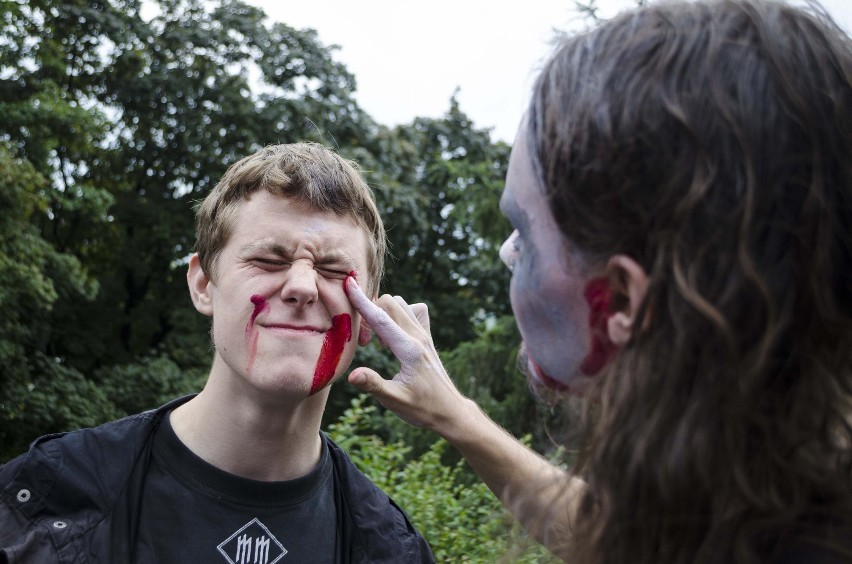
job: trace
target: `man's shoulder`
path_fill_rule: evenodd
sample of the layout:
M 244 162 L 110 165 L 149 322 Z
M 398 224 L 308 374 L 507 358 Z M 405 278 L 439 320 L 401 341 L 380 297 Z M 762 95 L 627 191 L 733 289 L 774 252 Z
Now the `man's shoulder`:
M 377 486 L 362 472 L 358 469 L 343 449 L 338 445 L 329 437 L 323 433 L 322 435 L 327 445 L 335 475 L 335 479 L 342 482 L 342 485 L 348 489 L 360 490 L 364 490 L 364 493 L 381 497 L 387 497 L 387 495 Z
M 192 396 L 187 396 L 172 401 L 160 407 L 95 426 L 71 431 L 48 434 L 38 438 L 32 442 L 27 452 L 12 460 L 7 465 L 24 461 L 38 452 L 50 459 L 67 456 L 88 458 L 100 451 L 108 451 L 115 448 L 121 451 L 131 450 L 138 440 L 144 440 L 167 412 L 188 400 Z
M 135 464 L 139 453 L 143 450 L 158 423 L 167 412 L 188 398 L 181 398 L 161 407 L 96 426 L 67 432 L 45 435 L 33 441 L 28 451 L 0 467 L 0 485 L 4 499 L 23 489 L 30 491 L 34 498 L 38 494 L 45 498 L 59 486 L 66 492 L 79 488 L 105 491 L 119 485 Z
M 368 517 L 375 520 L 394 519 L 406 516 L 403 510 L 380 488 L 354 464 L 345 451 L 328 437 L 324 435 L 330 454 L 335 482 L 347 500 L 352 513 L 357 514 L 362 518 Z

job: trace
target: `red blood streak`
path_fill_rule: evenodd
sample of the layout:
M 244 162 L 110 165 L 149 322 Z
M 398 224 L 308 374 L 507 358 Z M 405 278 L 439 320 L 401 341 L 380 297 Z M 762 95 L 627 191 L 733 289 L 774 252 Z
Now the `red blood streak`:
M 608 281 L 604 278 L 597 278 L 590 281 L 584 292 L 584 296 L 590 307 L 589 320 L 589 326 L 591 330 L 591 337 L 590 350 L 580 366 L 580 370 L 584 375 L 592 376 L 598 373 L 617 354 L 618 348 L 608 337 L 607 322 L 612 313 L 610 309 L 612 295 Z
M 349 314 L 344 313 L 332 317 L 332 326 L 326 333 L 318 360 L 310 392 L 311 395 L 319 391 L 333 378 L 344 349 L 346 343 L 350 341 L 352 336 L 351 325 L 351 318 Z
M 268 305 L 266 299 L 259 295 L 252 295 L 250 300 L 254 305 L 254 309 L 249 322 L 247 329 L 252 327 L 257 317 L 262 311 L 266 309 Z
M 265 298 L 259 295 L 252 295 L 250 300 L 254 305 L 254 309 L 245 330 L 247 347 L 249 352 L 246 369 L 246 373 L 250 373 L 256 357 L 258 334 L 252 330 L 256 319 L 261 312 L 268 308 L 268 304 Z

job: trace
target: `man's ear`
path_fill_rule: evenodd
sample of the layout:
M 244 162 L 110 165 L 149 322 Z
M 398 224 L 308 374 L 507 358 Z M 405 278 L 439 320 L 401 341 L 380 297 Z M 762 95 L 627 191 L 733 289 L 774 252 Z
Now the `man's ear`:
M 606 276 L 609 283 L 612 298 L 611 305 L 611 314 L 607 321 L 607 330 L 609 339 L 615 344 L 620 347 L 626 344 L 632 338 L 636 317 L 647 292 L 648 286 L 648 277 L 643 268 L 633 259 L 625 255 L 614 255 L 609 259 L 606 269 Z
M 201 313 L 207 316 L 213 316 L 213 306 L 210 294 L 210 288 L 212 284 L 202 269 L 197 253 L 194 253 L 190 258 L 187 273 L 187 282 L 191 298 L 196 309 Z

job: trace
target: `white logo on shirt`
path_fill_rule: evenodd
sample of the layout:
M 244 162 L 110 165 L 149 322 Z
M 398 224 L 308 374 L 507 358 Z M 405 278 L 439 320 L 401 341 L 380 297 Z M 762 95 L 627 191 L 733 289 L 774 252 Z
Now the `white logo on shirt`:
M 256 518 L 246 524 L 216 547 L 230 564 L 273 564 L 282 558 L 288 552 L 263 523 Z

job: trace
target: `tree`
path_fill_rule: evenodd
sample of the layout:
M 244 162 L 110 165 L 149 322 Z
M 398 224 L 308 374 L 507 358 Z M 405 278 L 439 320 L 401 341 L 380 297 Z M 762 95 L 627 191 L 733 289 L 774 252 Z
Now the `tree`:
M 18 357 L 50 359 L 27 364 L 17 376 L 21 398 L 47 406 L 68 405 L 68 414 L 51 422 L 49 408 L 42 423 L 21 429 L 18 446 L 43 431 L 65 429 L 144 409 L 171 396 L 198 389 L 208 369 L 211 356 L 207 319 L 195 312 L 186 295 L 184 268 L 194 240 L 193 205 L 206 195 L 230 163 L 268 143 L 307 140 L 333 141 L 341 153 L 360 162 L 374 190 L 392 242 L 385 291 L 429 304 L 436 344 L 452 361 L 454 376 L 479 395 L 510 382 L 517 398 L 501 391 L 476 397 L 497 410 L 502 424 L 525 431 L 510 419 L 528 420 L 530 398 L 504 354 L 514 350 L 502 316 L 509 315 L 508 274 L 496 255 L 509 227 L 497 209 L 510 149 L 505 143 L 492 143 L 488 131 L 475 127 L 453 98 L 446 116 L 391 128 L 376 124 L 352 99 L 356 81 L 311 31 L 266 23 L 263 11 L 234 0 L 186 0 L 145 3 L 152 16 L 142 16 L 143 3 L 133 0 L 4 2 L 0 46 L 0 140 L 6 141 L 14 178 L 39 198 L 39 205 L 15 218 L 39 237 L 46 255 L 59 257 L 74 276 L 41 267 L 43 276 L 67 276 L 58 284 L 69 289 L 40 313 L 8 326 L 6 335 Z M 357 361 L 392 375 L 394 362 L 376 346 L 361 351 Z M 332 395 L 327 421 L 334 421 L 355 393 L 342 384 Z M 56 382 L 58 371 L 66 375 L 62 383 L 27 391 L 33 380 Z M 479 367 L 492 345 L 500 348 L 488 370 Z M 15 297 L 14 281 L 7 276 L 0 291 Z M 18 347 L 30 333 L 40 335 L 24 352 Z M 74 280 L 85 281 L 85 290 L 73 294 Z
M 502 142 L 492 143 L 488 131 L 476 128 L 453 97 L 448 113 L 441 119 L 418 118 L 410 125 L 381 130 L 355 156 L 365 169 L 375 171 L 371 179 L 388 232 L 390 247 L 385 291 L 425 302 L 436 317 L 431 328 L 438 349 L 450 348 L 475 336 L 477 322 L 508 312 L 508 273 L 497 257 L 498 248 L 509 231 L 509 224 L 498 211 L 510 148 Z
M 378 126 L 355 147 L 341 147 L 342 152 L 360 164 L 375 192 L 378 206 L 386 226 L 390 251 L 386 261 L 386 276 L 382 293 L 396 294 L 429 305 L 434 340 L 439 350 L 449 350 L 475 337 L 481 326 L 508 312 L 508 272 L 498 258 L 498 249 L 509 230 L 509 223 L 500 215 L 499 206 L 510 148 L 503 142 L 492 143 L 488 130 L 475 127 L 453 98 L 446 116 L 435 119 L 419 118 L 410 124 L 389 128 Z M 366 365 L 390 377 L 398 368 L 391 354 L 374 345 L 358 352 L 353 366 Z M 357 392 L 339 385 L 330 398 L 325 421 L 332 421 L 343 412 Z M 388 422 L 388 429 L 397 429 L 410 440 L 422 444 L 429 438 L 415 439 L 419 434 L 399 423 Z
M 195 312 L 186 296 L 183 267 L 194 240 L 193 205 L 212 187 L 230 163 L 268 143 L 329 137 L 353 146 L 374 125 L 350 97 L 356 82 L 311 30 L 298 31 L 283 24 L 266 25 L 264 12 L 237 1 L 165 1 L 145 4 L 157 14 L 143 19 L 141 2 L 134 0 L 33 0 L 27 3 L 3 2 L 0 12 L 0 141 L 6 141 L 10 177 L 18 193 L 34 194 L 39 200 L 7 228 L 11 234 L 24 224 L 40 246 L 32 268 L 57 287 L 40 282 L 39 305 L 30 315 L 11 317 L 6 329 L 9 355 L 30 360 L 15 374 L 17 401 L 43 404 L 49 421 L 51 406 L 66 405 L 74 416 L 56 416 L 51 431 L 103 420 L 125 412 L 145 409 L 164 393 L 192 389 L 209 366 L 211 355 L 206 319 Z M 14 301 L 22 290 L 14 287 L 20 275 L 7 272 L 0 289 Z M 18 446 L 43 431 L 42 426 L 18 427 Z M 18 237 L 7 252 L 12 262 L 29 252 Z M 3 421 L 20 416 L 20 409 L 3 400 Z M 29 389 L 34 379 L 55 384 Z M 90 399 L 97 396 L 105 404 L 96 409 Z M 3 386 L 12 399 L 13 387 Z
M 27 162 L 12 157 L 9 146 L 0 144 L 0 209 L 5 210 L 0 216 L 0 356 L 0 384 L 4 392 L 0 404 L 0 460 L 24 450 L 29 439 L 57 428 L 71 428 L 93 424 L 116 415 L 103 393 L 78 372 L 51 354 L 52 314 L 57 305 L 67 300 L 90 304 L 98 284 L 89 276 L 75 256 L 57 251 L 39 232 L 37 219 L 49 208 L 44 194 L 49 182 Z

